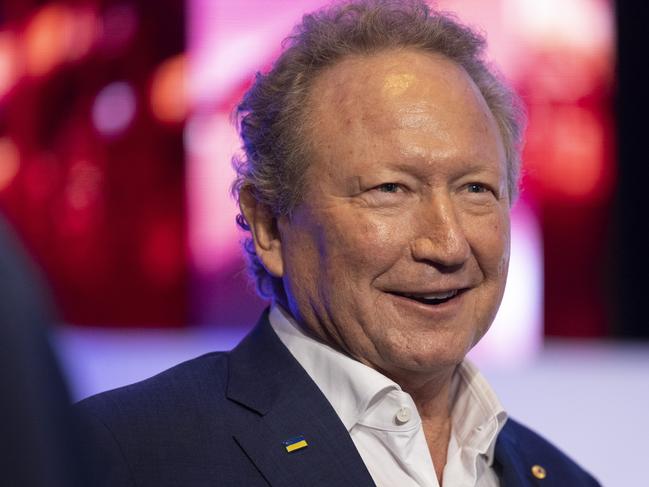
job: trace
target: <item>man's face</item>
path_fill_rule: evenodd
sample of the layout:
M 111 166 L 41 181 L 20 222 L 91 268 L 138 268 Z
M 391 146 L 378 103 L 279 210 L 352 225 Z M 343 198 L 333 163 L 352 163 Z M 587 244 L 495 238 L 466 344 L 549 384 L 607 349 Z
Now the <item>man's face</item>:
M 313 85 L 308 109 L 313 122 L 308 130 L 313 146 L 313 158 L 307 174 L 306 197 L 291 216 L 279 219 L 283 279 L 292 313 L 305 328 L 325 342 L 394 378 L 444 370 L 459 363 L 490 326 L 503 295 L 508 265 L 510 235 L 505 153 L 497 125 L 480 92 L 463 69 L 442 57 L 410 50 L 385 52 L 369 57 L 347 58 L 320 75 Z

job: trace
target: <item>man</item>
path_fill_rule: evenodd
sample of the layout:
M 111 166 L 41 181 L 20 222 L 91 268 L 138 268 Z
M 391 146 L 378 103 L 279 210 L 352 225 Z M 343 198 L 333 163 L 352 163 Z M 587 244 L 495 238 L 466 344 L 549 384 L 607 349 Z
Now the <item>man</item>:
M 341 4 L 305 17 L 269 74 L 259 75 L 238 109 L 245 156 L 237 162 L 238 178 L 234 187 L 242 212 L 237 222 L 251 234 L 245 245 L 260 293 L 273 301 L 253 332 L 232 352 L 210 354 L 178 366 L 147 381 L 91 398 L 79 405 L 94 439 L 88 450 L 100 485 L 174 485 L 443 486 L 598 485 L 595 480 L 550 444 L 508 417 L 484 378 L 463 358 L 490 327 L 504 292 L 509 252 L 509 213 L 518 182 L 521 117 L 515 96 L 482 62 L 483 39 L 450 18 L 429 10 L 423 2 L 355 1 Z

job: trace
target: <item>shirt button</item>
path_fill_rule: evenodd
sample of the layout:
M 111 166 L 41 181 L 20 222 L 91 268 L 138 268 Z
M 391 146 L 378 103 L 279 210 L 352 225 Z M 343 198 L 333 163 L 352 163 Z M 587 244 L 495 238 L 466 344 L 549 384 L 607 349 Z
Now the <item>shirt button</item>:
M 408 422 L 411 418 L 411 412 L 410 408 L 404 406 L 399 409 L 396 414 L 395 418 L 397 423 L 400 424 L 404 424 Z

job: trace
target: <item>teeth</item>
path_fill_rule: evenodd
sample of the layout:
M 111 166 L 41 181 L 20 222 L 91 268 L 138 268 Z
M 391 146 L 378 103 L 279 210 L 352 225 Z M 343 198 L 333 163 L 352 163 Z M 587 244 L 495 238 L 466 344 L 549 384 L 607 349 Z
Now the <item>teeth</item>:
M 410 297 L 417 299 L 436 300 L 447 299 L 455 296 L 458 292 L 457 290 L 453 290 L 447 292 L 435 293 L 427 295 L 406 295 Z

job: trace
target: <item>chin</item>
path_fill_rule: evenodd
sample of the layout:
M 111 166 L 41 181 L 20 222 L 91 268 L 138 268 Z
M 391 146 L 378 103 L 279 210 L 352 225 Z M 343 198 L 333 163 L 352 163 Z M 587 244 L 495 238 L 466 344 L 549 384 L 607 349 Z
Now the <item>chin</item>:
M 433 347 L 410 348 L 406 350 L 402 348 L 388 350 L 380 355 L 386 362 L 386 370 L 395 372 L 404 371 L 419 375 L 434 375 L 455 367 L 463 361 L 470 347 L 443 346 L 439 343 L 435 343 Z

